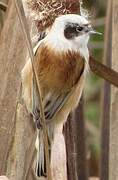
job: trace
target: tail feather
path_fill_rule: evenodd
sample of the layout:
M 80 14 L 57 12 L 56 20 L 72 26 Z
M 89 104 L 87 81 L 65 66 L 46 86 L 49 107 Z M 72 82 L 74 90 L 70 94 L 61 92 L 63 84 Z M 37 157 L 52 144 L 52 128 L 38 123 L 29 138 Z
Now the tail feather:
M 41 129 L 39 130 L 38 130 L 36 142 L 37 156 L 36 169 L 36 173 L 38 177 L 44 176 L 45 178 L 47 174 L 46 169 L 46 161 L 44 142 L 44 135 L 42 129 Z M 48 136 L 49 144 L 48 142 L 49 146 L 49 158 L 51 158 L 51 146 L 53 139 L 54 131 L 54 127 L 50 126 L 47 128 Z
M 40 130 L 39 129 L 36 142 L 37 156 L 36 168 L 36 172 L 37 176 L 41 177 L 39 176 L 45 176 L 46 174 L 46 169 L 45 165 L 46 167 L 45 158 L 45 154 L 44 145 L 43 138 L 44 140 L 43 136 L 43 132 L 44 131 Z

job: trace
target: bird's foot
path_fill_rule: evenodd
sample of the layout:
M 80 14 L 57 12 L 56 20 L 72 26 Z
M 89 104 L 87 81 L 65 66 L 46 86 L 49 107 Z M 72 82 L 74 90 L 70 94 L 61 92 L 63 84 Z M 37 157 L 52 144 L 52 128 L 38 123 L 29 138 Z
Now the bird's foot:
M 33 113 L 33 118 L 37 129 L 41 129 L 42 127 L 41 118 L 40 117 L 40 113 L 39 109 L 36 108 L 34 112 Z

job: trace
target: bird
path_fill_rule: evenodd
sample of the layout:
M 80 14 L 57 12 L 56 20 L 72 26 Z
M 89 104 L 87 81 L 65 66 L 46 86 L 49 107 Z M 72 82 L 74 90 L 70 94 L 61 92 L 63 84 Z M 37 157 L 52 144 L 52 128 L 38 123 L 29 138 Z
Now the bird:
M 41 90 L 42 99 L 44 110 L 45 117 L 49 143 L 50 145 L 50 158 L 51 156 L 51 146 L 53 142 L 54 138 L 55 132 L 60 123 L 65 123 L 70 112 L 74 110 L 77 106 L 81 97 L 87 75 L 89 68 L 89 56 L 88 43 L 90 35 L 98 32 L 93 30 L 92 26 L 88 19 L 80 15 L 74 14 L 67 14 L 65 15 L 61 15 L 57 17 L 44 38 L 38 42 L 34 49 L 34 60 L 33 60 Z M 40 109 L 38 99 L 38 94 L 37 87 L 34 81 L 34 76 L 32 68 L 31 59 L 29 58 L 22 70 L 21 74 L 22 82 L 22 96 L 28 112 L 32 115 L 37 127 L 39 130 L 38 142 L 39 144 L 38 160 L 37 172 L 38 176 L 46 176 L 45 161 L 45 156 L 41 123 L 40 118 Z

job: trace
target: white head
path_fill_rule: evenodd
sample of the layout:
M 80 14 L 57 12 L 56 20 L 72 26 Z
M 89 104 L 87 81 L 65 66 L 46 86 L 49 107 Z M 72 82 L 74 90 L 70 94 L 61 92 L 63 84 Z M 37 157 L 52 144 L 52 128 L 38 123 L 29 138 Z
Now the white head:
M 86 33 L 89 31 L 86 31 L 88 26 L 90 26 L 90 24 L 87 19 L 86 19 L 82 16 L 74 14 L 69 14 L 67 15 L 63 15 L 57 18 L 56 19 L 52 27 L 52 32 L 54 33 L 58 33 L 59 36 L 61 36 L 67 40 L 72 42 L 73 41 L 78 41 L 78 44 L 81 37 L 82 39 L 84 35 L 85 38 L 85 36 L 89 38 L 89 33 Z
M 54 23 L 49 33 L 45 39 L 48 44 L 50 44 L 50 46 L 55 48 L 55 50 L 64 51 L 70 50 L 77 51 L 85 51 L 85 48 L 87 52 L 88 51 L 87 46 L 89 38 L 91 32 L 93 32 L 90 22 L 82 16 L 74 14 L 70 14 L 66 15 L 63 15 L 56 18 Z

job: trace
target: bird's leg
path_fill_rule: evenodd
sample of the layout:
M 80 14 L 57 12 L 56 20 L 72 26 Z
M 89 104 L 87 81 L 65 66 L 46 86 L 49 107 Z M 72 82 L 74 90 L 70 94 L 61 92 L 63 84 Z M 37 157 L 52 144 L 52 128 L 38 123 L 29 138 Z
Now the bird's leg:
M 40 110 L 38 108 L 35 108 L 34 112 L 33 110 L 33 117 L 35 124 L 38 129 L 41 129 L 42 127 L 40 115 Z

